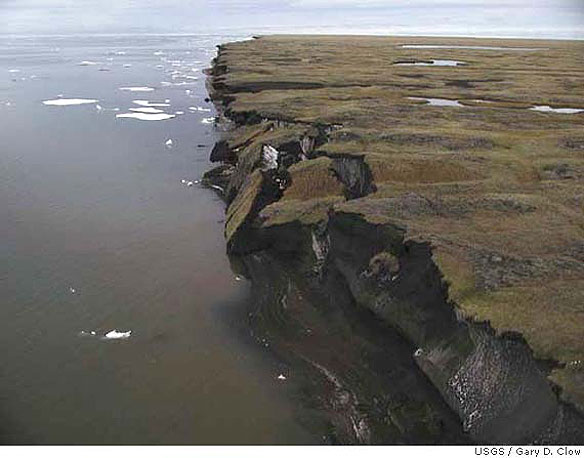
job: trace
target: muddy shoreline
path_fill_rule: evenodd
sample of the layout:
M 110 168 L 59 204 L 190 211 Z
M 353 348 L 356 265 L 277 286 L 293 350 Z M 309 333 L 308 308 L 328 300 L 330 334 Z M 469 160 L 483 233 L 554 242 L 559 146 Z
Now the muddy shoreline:
M 226 235 L 229 255 L 238 272 L 251 280 L 255 304 L 247 316 L 257 342 L 269 348 L 287 367 L 284 377 L 297 385 L 313 426 L 323 431 L 324 443 L 368 444 L 561 443 L 579 443 L 584 426 L 580 412 L 558 398 L 559 391 L 548 383 L 545 376 L 558 366 L 552 361 L 539 361 L 519 333 L 498 333 L 486 323 L 469 321 L 456 310 L 429 240 L 408 240 L 405 229 L 384 216 L 388 208 L 375 201 L 368 204 L 365 216 L 360 199 L 378 190 L 369 164 L 359 155 L 336 154 L 319 150 L 343 127 L 335 124 L 312 123 L 283 116 L 267 116 L 257 111 L 232 110 L 231 104 L 239 93 L 317 89 L 310 83 L 272 83 L 227 85 L 224 78 L 231 70 L 222 45 L 208 73 L 208 89 L 222 119 L 230 125 L 226 138 L 215 145 L 210 160 L 223 164 L 205 174 L 205 183 L 218 191 L 227 203 Z M 293 181 L 292 170 L 322 163 L 330 170 L 329 187 L 338 186 L 338 197 L 307 199 L 292 206 L 282 199 Z M 412 195 L 396 203 L 409 211 L 427 204 Z

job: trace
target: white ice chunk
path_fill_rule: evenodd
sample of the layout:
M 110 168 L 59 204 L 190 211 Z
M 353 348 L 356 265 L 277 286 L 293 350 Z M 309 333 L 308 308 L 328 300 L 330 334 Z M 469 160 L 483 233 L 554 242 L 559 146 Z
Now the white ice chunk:
M 44 105 L 53 106 L 69 106 L 73 105 L 94 104 L 100 101 L 96 99 L 91 99 L 71 98 L 73 99 L 58 98 L 60 99 L 46 100 L 42 102 Z
M 284 381 L 288 378 L 283 374 L 279 374 L 277 377 L 277 379 L 281 381 Z
M 79 66 L 91 66 L 96 65 L 99 63 L 92 61 L 85 60 L 81 62 L 80 61 Z
M 206 124 L 211 124 L 215 121 L 215 117 L 206 117 L 201 120 L 201 123 Z
M 177 116 L 173 114 L 161 113 L 138 113 L 132 112 L 134 113 L 124 113 L 116 115 L 116 118 L 130 118 L 145 121 L 161 121 L 171 119 Z
M 172 148 L 173 146 L 173 140 L 171 139 L 167 139 L 166 143 L 165 141 L 165 146 L 168 148 Z
M 109 340 L 124 339 L 128 339 L 131 335 L 132 331 L 119 331 L 115 329 L 114 329 L 105 334 L 103 338 Z
M 263 170 L 273 169 L 277 168 L 279 152 L 273 147 L 269 145 L 264 145 L 262 152 Z
M 133 103 L 140 106 L 149 107 L 169 107 L 170 105 L 168 100 L 167 99 L 164 103 L 160 102 L 152 102 L 145 100 L 133 100 L 132 103 Z
M 196 112 L 211 112 L 211 110 L 210 108 L 206 108 L 198 106 L 196 107 L 188 107 L 189 110 Z
M 130 108 L 129 110 L 134 112 L 145 113 L 164 113 L 164 111 L 153 107 L 144 107 L 140 108 Z
M 118 89 L 124 91 L 137 92 L 151 92 L 155 90 L 155 89 L 151 87 L 141 86 L 139 87 L 121 87 Z

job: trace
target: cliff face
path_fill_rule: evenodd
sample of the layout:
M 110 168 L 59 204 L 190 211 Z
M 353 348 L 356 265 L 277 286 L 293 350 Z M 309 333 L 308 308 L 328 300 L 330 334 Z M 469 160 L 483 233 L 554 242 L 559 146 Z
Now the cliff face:
M 228 205 L 225 233 L 230 254 L 253 283 L 257 305 L 250 316 L 259 340 L 267 344 L 296 370 L 323 422 L 330 426 L 329 440 L 347 443 L 576 443 L 584 438 L 583 401 L 584 260 L 582 250 L 584 219 L 582 205 L 584 158 L 578 148 L 582 115 L 540 114 L 523 108 L 550 101 L 574 104 L 582 88 L 581 43 L 523 43 L 546 49 L 528 55 L 502 51 L 485 57 L 473 51 L 443 50 L 440 55 L 467 61 L 464 69 L 421 69 L 392 65 L 405 59 L 435 58 L 429 51 L 405 50 L 402 39 L 279 37 L 221 46 L 209 79 L 210 94 L 224 117 L 235 126 L 213 150 L 212 159 L 224 163 L 206 174 L 206 181 L 220 190 Z M 407 96 L 464 99 L 465 108 L 425 107 Z M 542 66 L 565 69 L 561 77 L 531 67 L 534 55 Z M 508 42 L 471 40 L 475 45 L 506 46 Z M 523 90 L 528 86 L 540 98 L 526 101 Z M 571 173 L 558 179 L 558 167 Z M 573 92 L 557 93 L 562 84 Z

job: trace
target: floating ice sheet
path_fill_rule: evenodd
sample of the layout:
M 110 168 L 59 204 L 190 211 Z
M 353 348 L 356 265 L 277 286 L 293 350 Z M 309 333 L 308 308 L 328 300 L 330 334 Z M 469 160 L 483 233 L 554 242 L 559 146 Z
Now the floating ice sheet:
M 141 108 L 130 108 L 129 110 L 133 112 L 144 113 L 150 113 L 154 114 L 159 113 L 164 113 L 164 111 L 153 107 L 143 107 Z
M 128 118 L 140 120 L 145 121 L 161 121 L 171 119 L 177 116 L 173 114 L 161 113 L 138 113 L 134 112 L 132 113 L 124 113 L 116 115 L 116 118 Z
M 133 100 L 132 103 L 133 103 L 140 106 L 149 107 L 168 107 L 171 105 L 167 102 L 152 102 L 145 100 Z
M 132 331 L 119 331 L 115 329 L 110 331 L 104 335 L 103 339 L 110 340 L 114 340 L 127 339 L 131 337 Z
M 57 98 L 59 99 L 47 100 L 41 102 L 45 105 L 52 106 L 68 106 L 88 104 L 94 104 L 100 101 L 96 99 L 91 99 L 73 98 L 69 99 L 65 98 Z
M 196 107 L 188 107 L 189 110 L 195 112 L 211 112 L 211 110 L 210 108 L 206 108 L 198 106 Z
M 119 90 L 133 92 L 151 92 L 155 90 L 154 88 L 145 86 L 141 86 L 137 87 L 120 87 Z
M 215 117 L 206 117 L 201 120 L 201 123 L 206 124 L 211 124 L 215 121 Z

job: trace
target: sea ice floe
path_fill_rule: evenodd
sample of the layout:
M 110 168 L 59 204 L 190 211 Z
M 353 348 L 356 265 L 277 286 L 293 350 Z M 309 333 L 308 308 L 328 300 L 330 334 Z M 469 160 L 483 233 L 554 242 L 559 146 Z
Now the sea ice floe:
M 426 101 L 428 105 L 437 106 L 463 107 L 464 105 L 459 102 L 458 100 L 454 100 L 438 98 L 411 97 L 408 97 L 408 99 L 415 100 L 421 100 Z
M 183 115 L 184 113 L 184 111 L 176 111 L 175 114 L 178 115 Z
M 119 331 L 115 329 L 110 331 L 104 335 L 103 339 L 110 340 L 114 340 L 127 339 L 131 337 L 132 331 Z
M 116 112 L 121 110 L 120 109 L 116 107 L 114 108 L 105 108 L 98 104 L 96 107 L 97 111 L 101 112 L 102 111 L 112 111 Z
M 545 105 L 541 105 L 543 106 L 536 106 L 529 108 L 529 110 L 543 112 L 552 112 L 564 114 L 576 114 L 582 112 L 584 112 L 584 109 L 570 108 L 553 108 L 549 106 Z
M 198 106 L 196 107 L 188 107 L 188 109 L 194 112 L 211 112 L 211 110 L 210 108 L 206 108 Z
M 93 104 L 100 101 L 96 99 L 91 99 L 73 98 L 69 99 L 63 98 L 57 98 L 59 99 L 47 100 L 41 102 L 45 105 L 52 106 L 70 106 L 74 105 Z
M 9 69 L 8 72 L 11 73 L 20 73 L 21 70 L 17 69 Z
M 173 114 L 161 113 L 138 113 L 132 112 L 134 113 L 125 113 L 116 115 L 116 118 L 130 118 L 145 121 L 161 121 L 171 119 L 177 116 Z
M 121 87 L 118 89 L 124 91 L 137 92 L 151 92 L 155 90 L 154 88 L 145 86 L 140 86 L 138 87 Z
M 164 103 L 162 102 L 152 102 L 145 100 L 133 100 L 132 103 L 133 103 L 140 106 L 149 107 L 168 107 L 170 106 L 168 98 Z
M 281 381 L 284 381 L 288 378 L 283 374 L 279 374 L 277 377 L 277 379 Z
M 165 81 L 162 81 L 161 84 L 162 86 L 167 87 L 172 87 L 189 86 L 197 84 L 194 82 L 182 81 L 174 83 Z
M 153 53 L 155 56 L 161 56 L 165 54 L 163 51 L 157 51 Z
M 182 178 L 181 183 L 188 187 L 192 187 L 195 183 L 198 183 L 198 181 L 196 181 L 194 182 L 189 180 L 183 179 Z
M 201 123 L 206 124 L 211 124 L 215 121 L 215 117 L 206 117 L 201 120 Z
M 123 64 L 123 66 L 124 68 L 128 68 L 132 67 L 132 64 L 131 64 L 125 63 L 127 64 Z
M 133 112 L 146 113 L 150 113 L 154 114 L 157 113 L 164 113 L 164 111 L 153 107 L 143 107 L 141 108 L 129 108 L 129 110 Z
M 168 148 L 172 148 L 173 146 L 173 140 L 171 139 L 167 139 L 165 143 L 165 146 Z
M 91 66 L 99 64 L 97 62 L 85 60 L 79 63 L 79 66 Z

